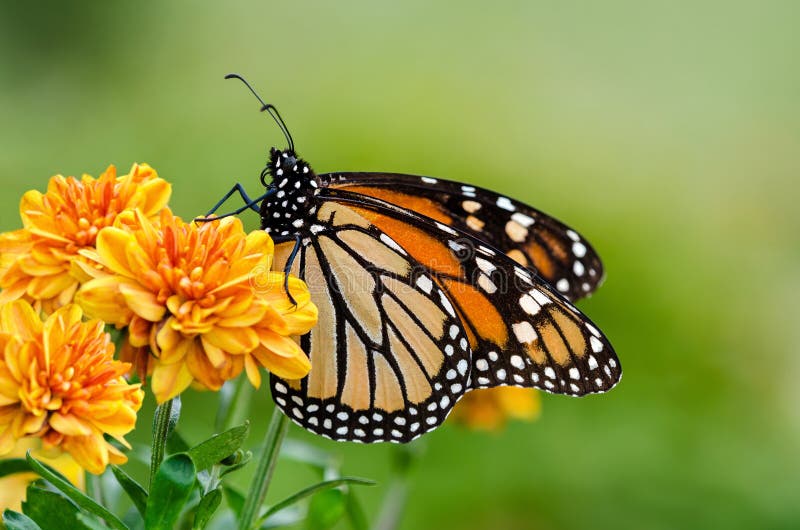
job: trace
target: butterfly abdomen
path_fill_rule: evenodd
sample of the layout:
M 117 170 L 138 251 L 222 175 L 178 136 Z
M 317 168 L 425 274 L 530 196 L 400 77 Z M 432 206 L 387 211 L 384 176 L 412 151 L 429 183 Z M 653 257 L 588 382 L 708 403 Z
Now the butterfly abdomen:
M 287 238 L 306 232 L 308 228 L 308 219 L 316 211 L 315 197 L 319 192 L 321 181 L 306 162 L 297 158 L 294 152 L 274 149 L 271 150 L 268 171 L 272 178 L 270 186 L 271 192 L 262 203 L 260 212 L 262 227 L 274 237 Z

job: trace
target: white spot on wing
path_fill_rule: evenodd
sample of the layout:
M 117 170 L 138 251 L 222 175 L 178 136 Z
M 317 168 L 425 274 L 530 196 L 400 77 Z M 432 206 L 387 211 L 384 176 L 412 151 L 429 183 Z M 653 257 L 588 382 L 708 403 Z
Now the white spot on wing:
M 538 336 L 532 325 L 528 321 L 525 321 L 512 324 L 512 328 L 514 333 L 516 337 L 519 342 L 525 344 L 530 343 L 537 339 Z
M 482 207 L 481 203 L 474 201 L 470 200 L 466 200 L 462 202 L 462 207 L 466 212 L 470 213 L 474 213 L 478 211 Z
M 518 243 L 523 242 L 527 239 L 528 235 L 528 229 L 523 226 L 519 223 L 514 220 L 509 220 L 505 226 L 505 231 L 509 238 L 513 241 Z
M 530 292 L 531 295 L 537 303 L 543 306 L 552 302 L 550 299 L 540 291 L 537 289 L 532 289 Z
M 416 279 L 416 285 L 423 291 L 428 294 L 430 294 L 432 289 L 433 284 L 431 279 L 426 276 L 422 275 Z
M 535 221 L 533 218 L 525 214 L 518 212 L 516 212 L 511 215 L 512 219 L 521 225 L 526 228 L 530 227 Z
M 439 291 L 440 300 L 442 305 L 451 317 L 455 318 L 455 312 L 453 307 L 449 300 L 442 291 Z
M 489 294 L 494 294 L 498 289 L 496 285 L 488 276 L 484 274 L 480 274 L 477 282 L 480 287 Z
M 539 304 L 528 294 L 524 294 L 519 301 L 520 305 L 525 312 L 532 316 L 537 314 L 541 308 Z
M 437 179 L 429 177 L 421 177 L 421 181 L 425 183 L 431 184 L 435 184 L 438 182 Z
M 475 257 L 475 261 L 479 268 L 484 272 L 488 274 L 496 270 L 496 266 L 489 261 L 485 259 L 480 257 Z
M 435 222 L 436 226 L 442 230 L 452 235 L 457 235 L 456 231 L 450 227 L 444 224 L 439 222 Z
M 405 250 L 396 242 L 390 237 L 383 233 L 380 236 L 381 241 L 391 248 L 403 255 L 407 255 L 406 254 Z
M 508 211 L 515 211 L 515 207 L 511 201 L 506 197 L 500 196 L 496 202 L 497 206 Z

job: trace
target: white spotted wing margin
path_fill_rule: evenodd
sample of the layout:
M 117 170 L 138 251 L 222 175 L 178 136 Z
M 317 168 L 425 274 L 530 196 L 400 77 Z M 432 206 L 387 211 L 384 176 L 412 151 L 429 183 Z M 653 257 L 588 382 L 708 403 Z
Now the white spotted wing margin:
M 273 399 L 288 417 L 305 429 L 337 441 L 406 443 L 440 426 L 469 385 L 470 354 L 463 327 L 447 297 L 419 264 L 397 243 L 346 206 L 324 202 L 309 225 L 309 233 L 293 265 L 292 272 L 306 281 L 319 311 L 318 325 L 299 342 L 313 364 L 310 373 L 300 381 L 286 381 L 272 375 L 270 379 Z M 276 246 L 276 269 L 283 267 L 293 243 Z
M 462 231 L 377 199 L 339 189 L 324 188 L 321 195 L 322 199 L 371 209 L 420 229 L 447 245 L 462 265 L 463 278 L 434 275 L 441 286 L 454 279 L 471 286 L 488 301 L 506 330 L 502 344 L 488 339 L 480 333 L 482 322 L 491 317 L 486 313 L 477 313 L 473 307 L 456 304 L 464 326 L 470 329 L 477 340 L 472 352 L 470 388 L 486 388 L 500 386 L 532 387 L 552 393 L 580 396 L 608 391 L 618 383 L 622 374 L 620 362 L 608 340 L 589 319 L 546 282 L 498 250 Z
M 353 189 L 392 203 L 403 196 L 423 198 L 442 215 L 450 219 L 450 225 L 477 238 L 508 255 L 517 262 L 535 271 L 553 286 L 563 297 L 573 301 L 589 296 L 603 283 L 604 271 L 600 258 L 588 241 L 573 229 L 551 216 L 531 206 L 483 188 L 443 179 L 405 174 L 358 172 L 338 172 L 320 175 L 323 185 L 335 189 Z M 371 193 L 368 189 L 389 190 L 389 194 Z

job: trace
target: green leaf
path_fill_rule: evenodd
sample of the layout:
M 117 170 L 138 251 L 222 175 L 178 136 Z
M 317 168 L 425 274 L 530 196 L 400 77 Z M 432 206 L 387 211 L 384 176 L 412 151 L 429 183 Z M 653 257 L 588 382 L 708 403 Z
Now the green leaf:
M 28 463 L 34 471 L 49 482 L 78 506 L 89 512 L 98 516 L 104 520 L 113 527 L 122 530 L 128 530 L 125 524 L 112 513 L 92 499 L 88 497 L 82 492 L 61 476 L 34 458 L 28 450 L 26 457 Z
M 242 510 L 245 500 L 245 496 L 236 490 L 228 486 L 223 485 L 222 487 L 227 501 L 227 504 L 236 515 L 238 520 Z
M 315 495 L 310 502 L 306 522 L 308 530 L 327 530 L 334 526 L 345 514 L 345 499 L 346 495 L 340 489 L 328 489 Z
M 295 494 L 272 506 L 259 518 L 259 524 L 267 520 L 269 516 L 308 497 L 317 493 L 348 484 L 359 485 L 375 485 L 375 482 L 370 480 L 356 477 L 342 477 L 342 478 L 324 481 L 306 488 Z
M 22 503 L 22 512 L 36 522 L 42 528 L 56 528 L 62 526 L 72 527 L 78 525 L 76 516 L 80 509 L 60 492 L 48 488 L 52 487 L 40 479 L 28 485 L 26 492 L 26 499 Z
M 146 512 L 146 508 L 148 493 L 142 486 L 123 470 L 115 465 L 111 465 L 111 470 L 116 479 L 133 503 L 139 513 L 144 517 Z
M 145 520 L 145 529 L 150 530 L 171 530 L 178 518 L 194 487 L 196 476 L 195 467 L 191 458 L 186 454 L 177 454 L 169 457 L 161 463 L 155 477 L 147 502 Z
M 218 488 L 209 492 L 201 498 L 196 510 L 193 526 L 193 530 L 202 530 L 207 524 L 220 504 L 222 499 L 222 491 Z
M 103 522 L 93 515 L 83 512 L 77 512 L 76 517 L 77 521 L 84 525 L 87 530 L 108 530 L 108 528 Z
M 28 472 L 33 471 L 24 458 L 14 458 L 10 459 L 0 460 L 0 478 L 11 474 L 23 472 Z
M 38 479 L 29 485 L 26 491 L 26 499 L 22 504 L 23 512 L 44 529 L 57 528 L 68 528 L 78 530 L 92 530 L 102 525 L 101 520 L 92 514 L 81 510 L 78 506 L 50 484 L 42 479 Z M 108 526 L 103 527 L 107 530 Z
M 198 471 L 207 469 L 218 463 L 227 457 L 233 454 L 239 449 L 246 439 L 249 433 L 249 421 L 243 424 L 232 428 L 222 433 L 215 435 L 189 450 L 188 453 L 194 461 Z
M 2 519 L 6 529 L 11 530 L 42 530 L 40 526 L 36 524 L 36 522 L 24 514 L 6 509 L 3 513 Z

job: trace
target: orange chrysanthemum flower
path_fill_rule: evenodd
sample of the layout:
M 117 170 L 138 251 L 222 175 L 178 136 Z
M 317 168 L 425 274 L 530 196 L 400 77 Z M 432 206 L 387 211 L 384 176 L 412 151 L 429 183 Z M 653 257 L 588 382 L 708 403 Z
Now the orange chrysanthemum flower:
M 451 416 L 452 420 L 473 429 L 480 430 L 497 430 L 503 427 L 509 419 L 533 420 L 539 415 L 541 406 L 539 393 L 535 389 L 511 387 L 497 387 L 493 388 L 473 390 L 465 395 L 455 407 Z
M 0 235 L 0 303 L 21 298 L 33 303 L 37 309 L 49 313 L 71 301 L 80 283 L 89 279 L 76 262 L 82 249 L 93 248 L 97 234 L 102 228 L 113 225 L 120 212 L 137 207 L 147 216 L 155 216 L 167 204 L 171 191 L 170 185 L 146 164 L 134 164 L 129 174 L 117 177 L 115 167 L 111 166 L 96 179 L 86 174 L 80 179 L 58 175 L 51 178 L 46 193 L 33 190 L 26 193 L 19 204 L 24 229 Z
M 41 438 L 45 449 L 59 448 L 69 453 L 86 470 L 96 474 L 102 473 L 108 463 L 125 463 L 127 457 L 103 438 L 106 433 L 127 446 L 123 436 L 134 428 L 137 412 L 142 403 L 143 393 L 139 385 L 128 384 L 123 375 L 131 366 L 113 359 L 114 345 L 104 330 L 104 323 L 98 320 L 83 323 L 81 307 L 71 304 L 56 311 L 43 322 L 27 302 L 19 300 L 0 305 L 0 456 L 12 451 L 19 439 L 32 436 Z
M 186 223 L 164 208 L 157 224 L 138 211 L 120 218 L 116 227 L 103 229 L 98 236 L 96 253 L 83 253 L 103 265 L 103 270 L 89 270 L 96 278 L 83 285 L 76 299 L 90 315 L 121 327 L 128 326 L 130 345 L 134 348 L 148 348 L 152 354 L 150 367 L 152 391 L 160 403 L 176 396 L 194 382 L 205 388 L 218 390 L 225 381 L 236 377 L 244 368 L 253 386 L 260 386 L 259 366 L 287 379 L 303 378 L 310 369 L 309 359 L 290 336 L 306 333 L 316 324 L 317 310 L 303 281 L 290 276 L 287 285 L 297 305 L 292 304 L 284 291 L 285 274 L 270 271 L 274 248 L 271 238 L 261 229 L 246 235 L 239 220 L 231 217 L 208 223 Z

